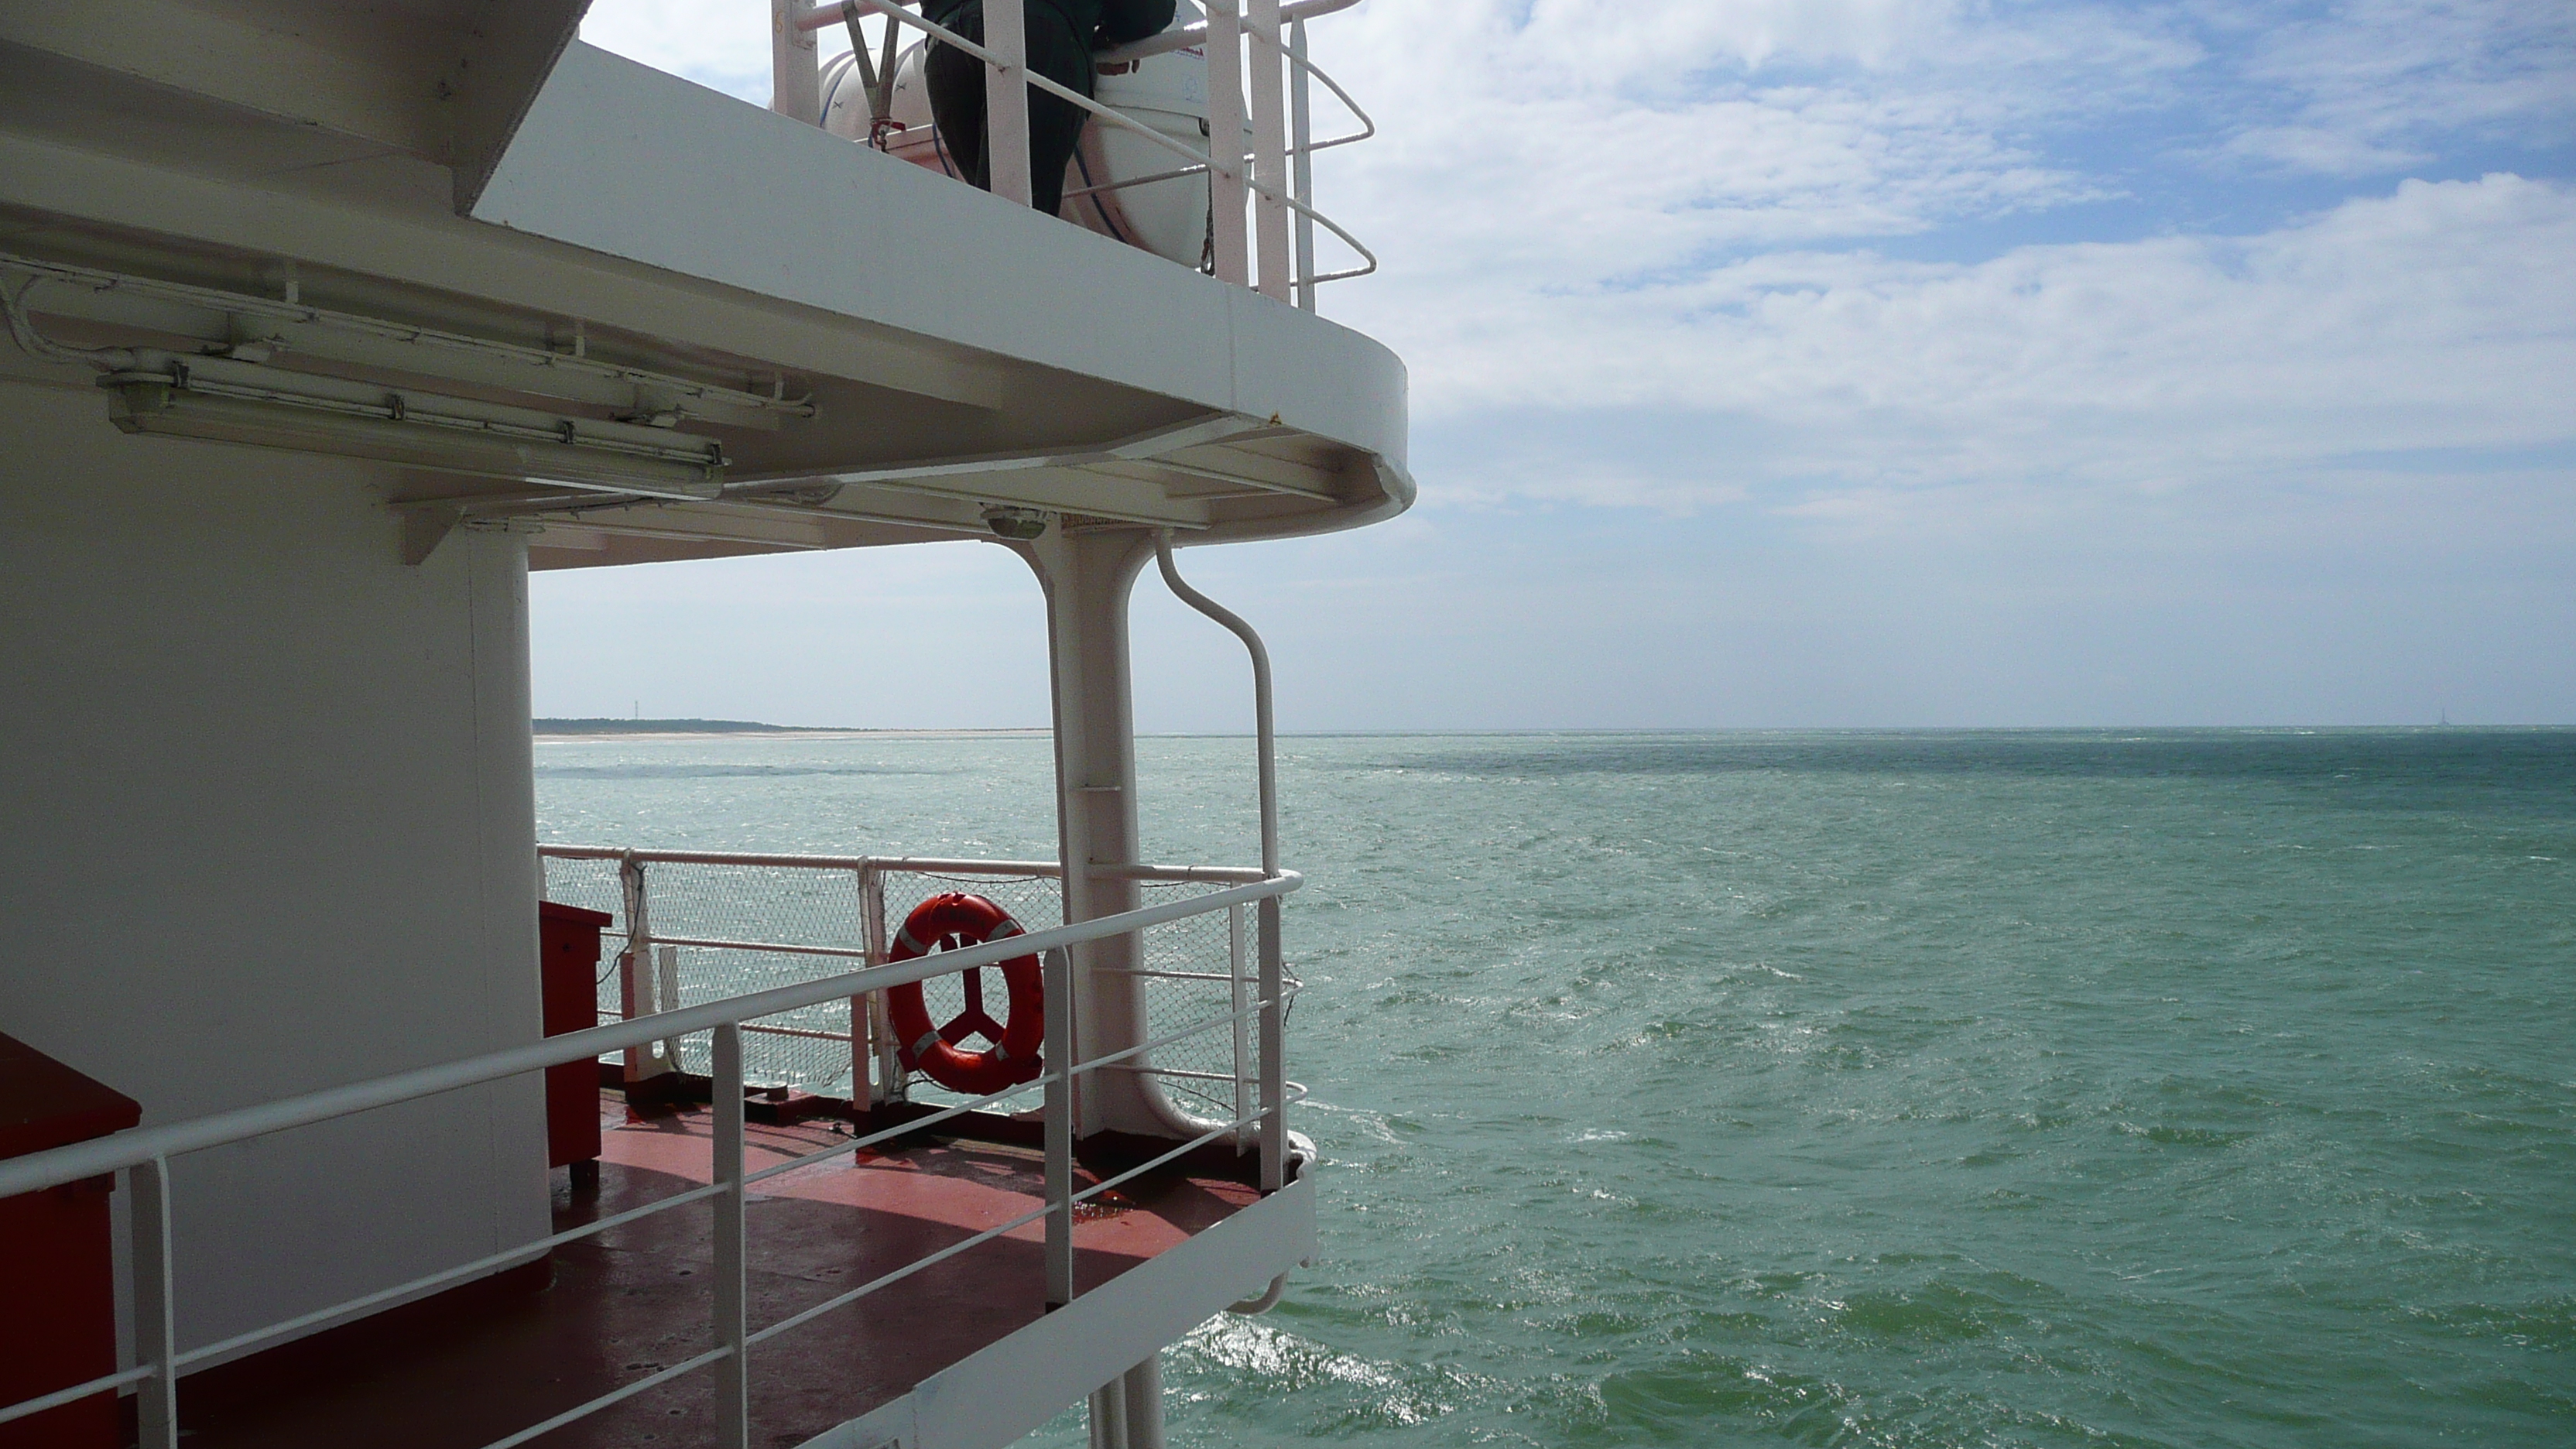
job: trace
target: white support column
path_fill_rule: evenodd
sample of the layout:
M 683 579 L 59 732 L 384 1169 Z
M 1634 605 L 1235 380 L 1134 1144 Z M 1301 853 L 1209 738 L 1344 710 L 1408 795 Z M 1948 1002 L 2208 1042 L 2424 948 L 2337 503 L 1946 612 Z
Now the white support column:
M 986 153 L 992 193 L 1026 207 L 1033 196 L 1029 135 L 1029 88 L 1027 84 L 1024 0 L 984 0 L 984 46 L 1002 60 L 1002 66 L 986 66 Z
M 820 123 L 821 104 L 817 33 L 797 28 L 795 14 L 804 7 L 800 0 L 771 0 L 773 86 L 772 111 L 814 126 Z
M 1018 547 L 1040 577 L 1047 599 L 1065 920 L 1072 923 L 1135 908 L 1140 894 L 1135 882 L 1095 877 L 1086 866 L 1139 864 L 1127 609 L 1135 577 L 1152 553 L 1151 537 L 1141 531 L 1100 531 L 1069 537 L 1054 523 L 1042 538 Z M 1074 951 L 1074 1047 L 1077 1062 L 1124 1049 L 1146 1039 L 1146 1012 L 1140 982 L 1123 973 L 1139 965 L 1136 938 L 1121 936 L 1090 943 Z M 1179 1138 L 1196 1134 L 1142 1073 L 1085 1073 L 1076 1092 L 1076 1126 L 1081 1135 L 1111 1130 Z
M 1092 1393 L 1087 1407 L 1090 1449 L 1165 1449 L 1166 1438 L 1162 1404 L 1162 1380 L 1158 1356 L 1137 1365 Z
M 1221 280 L 1248 286 L 1250 274 L 1246 228 L 1243 144 L 1245 122 L 1240 76 L 1242 53 L 1238 0 L 1208 0 L 1206 53 L 1210 155 L 1212 159 L 1210 176 L 1215 275 Z
M 1249 41 L 1249 101 L 1256 175 L 1264 190 L 1254 192 L 1253 205 L 1259 262 L 1259 291 L 1280 301 L 1288 301 L 1295 265 L 1290 243 L 1290 210 L 1281 196 L 1293 187 L 1288 173 L 1285 104 L 1282 79 L 1283 41 L 1279 0 L 1248 0 Z
M 1166 1439 L 1159 1355 L 1126 1371 L 1090 1395 L 1087 1414 L 1090 1449 L 1165 1449 Z
M 1125 1416 L 1124 1375 L 1095 1390 L 1090 1396 L 1087 1417 L 1089 1449 L 1128 1449 Z
M 1158 1355 L 1147 1359 L 1122 1375 L 1119 1385 L 1123 1394 L 1127 1449 L 1165 1449 L 1166 1436 L 1162 1402 L 1163 1388 Z

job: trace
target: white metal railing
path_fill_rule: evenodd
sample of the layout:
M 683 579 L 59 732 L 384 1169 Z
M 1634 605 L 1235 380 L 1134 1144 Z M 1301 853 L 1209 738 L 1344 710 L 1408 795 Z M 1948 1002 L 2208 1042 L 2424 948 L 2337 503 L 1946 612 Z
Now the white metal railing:
M 1206 21 L 1099 53 L 1098 64 L 1119 65 L 1177 51 L 1198 50 L 1208 66 L 1208 149 L 1204 152 L 1027 68 L 1023 5 L 1044 0 L 984 0 L 985 39 L 981 45 L 906 9 L 921 0 L 831 0 L 809 7 L 800 0 L 772 0 L 774 110 L 819 126 L 822 101 L 815 32 L 845 26 L 856 58 L 868 52 L 859 17 L 872 12 L 888 27 L 911 27 L 985 64 L 987 169 L 993 193 L 1026 206 L 1033 197 L 1026 94 L 1033 87 L 1176 154 L 1185 164 L 1164 173 L 1086 189 L 1080 194 L 1206 174 L 1210 179 L 1212 265 L 1215 276 L 1315 311 L 1317 286 L 1375 272 L 1378 258 L 1354 234 L 1313 207 L 1311 157 L 1316 151 L 1370 139 L 1377 126 L 1342 86 L 1312 63 L 1306 41 L 1306 21 L 1353 7 L 1359 0 L 1205 0 Z M 1320 81 L 1360 123 L 1361 131 L 1319 142 L 1311 139 L 1311 82 Z M 1360 257 L 1360 265 L 1325 273 L 1315 270 L 1314 229 L 1320 225 Z M 1248 159 L 1239 140 L 1249 130 L 1251 149 Z
M 136 1388 L 140 1449 L 177 1449 L 177 1381 L 192 1368 L 478 1277 L 641 1218 L 710 1199 L 714 1206 L 713 1347 L 488 1444 L 485 1449 L 509 1449 L 703 1367 L 716 1370 L 719 1441 L 728 1449 L 748 1446 L 748 1350 L 938 1263 L 1043 1217 L 1045 1300 L 1051 1307 L 1074 1301 L 1072 1229 L 1075 1206 L 1232 1133 L 1257 1132 L 1263 1191 L 1285 1183 L 1285 1107 L 1299 1094 L 1285 1081 L 1278 1052 L 1265 1053 L 1259 1069 L 1259 1105 L 1081 1191 L 1073 1190 L 1073 1085 L 1084 1073 L 1148 1066 L 1147 1054 L 1170 1042 L 1255 1021 L 1264 1043 L 1276 1043 L 1291 991 L 1276 951 L 1263 952 L 1252 999 L 1210 1019 L 1086 1061 L 1074 1061 L 1071 948 L 1203 914 L 1256 905 L 1266 913 L 1303 882 L 1297 873 L 1183 872 L 1181 877 L 1217 885 L 1208 893 L 887 965 L 876 965 L 547 1038 L 541 1042 L 0 1161 L 0 1199 L 122 1172 L 132 1227 L 131 1315 L 136 1366 L 0 1408 L 0 1425 L 129 1385 Z M 183 1155 L 699 1033 L 712 1033 L 713 1181 L 655 1202 L 218 1342 L 180 1351 L 175 1344 L 169 1162 Z M 746 1171 L 742 1037 L 760 1019 L 1035 954 L 1041 957 L 1045 997 L 1044 1072 L 1031 1081 L 756 1171 Z M 747 1317 L 743 1204 L 749 1184 L 887 1142 L 1032 1090 L 1043 1092 L 1045 1187 L 1038 1207 L 774 1323 L 753 1329 Z M 804 857 L 750 857 L 804 863 Z
M 1063 873 L 1055 862 L 639 850 L 613 846 L 544 845 L 549 900 L 601 908 L 614 918 L 602 953 L 599 1011 L 605 1021 L 675 1009 L 687 997 L 717 994 L 762 971 L 884 963 L 902 902 L 889 897 L 889 883 L 909 881 L 917 896 L 978 881 L 1055 887 Z M 907 1098 L 916 1075 L 903 1069 L 880 991 L 849 1000 L 845 1017 L 744 1025 L 745 1034 L 781 1039 L 752 1075 L 768 1085 L 830 1091 L 844 1080 L 853 1103 L 874 1104 Z M 1201 983 L 1176 1009 L 1196 1012 L 1220 986 L 1238 1013 L 1257 984 L 1249 906 L 1226 907 L 1211 940 L 1160 941 L 1154 932 L 1138 933 L 1146 948 L 1137 966 L 1092 969 L 1150 982 Z M 1238 1020 L 1233 1042 L 1220 1045 L 1207 1070 L 1147 1062 L 1125 1067 L 1205 1110 L 1167 1101 L 1174 1123 L 1194 1127 L 1221 1115 L 1246 1116 L 1260 1077 L 1248 1020 Z M 1266 879 L 1260 868 L 1139 865 L 1095 868 L 1096 874 L 1162 887 L 1241 885 Z M 683 1067 L 677 1044 L 662 1040 L 626 1053 L 625 1076 L 633 1083 Z M 1060 902 L 1028 895 L 1004 905 L 1023 921 L 1060 912 Z M 585 879 L 575 871 L 583 863 L 615 869 Z M 1186 970 L 1154 963 L 1177 954 Z

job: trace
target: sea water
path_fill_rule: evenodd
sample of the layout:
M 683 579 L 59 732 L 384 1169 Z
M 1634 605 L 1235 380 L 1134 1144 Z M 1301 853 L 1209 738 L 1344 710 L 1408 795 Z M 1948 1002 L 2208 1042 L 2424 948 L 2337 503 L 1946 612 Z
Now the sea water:
M 2550 1446 L 2576 1445 L 2576 731 L 2419 730 L 1292 738 L 1281 743 L 1287 857 L 1311 882 L 1288 903 L 1288 949 L 1309 985 L 1290 1023 L 1292 1073 L 1314 1088 L 1295 1124 L 1320 1144 L 1321 1254 L 1268 1316 L 1215 1320 L 1165 1356 L 1175 1444 Z M 643 846 L 1052 857 L 1049 744 L 1040 737 L 542 741 L 537 779 L 545 838 Z M 1138 744 L 1149 859 L 1255 860 L 1248 741 L 1152 738 Z M 1035 1442 L 1080 1444 L 1079 1415 L 1065 1415 Z

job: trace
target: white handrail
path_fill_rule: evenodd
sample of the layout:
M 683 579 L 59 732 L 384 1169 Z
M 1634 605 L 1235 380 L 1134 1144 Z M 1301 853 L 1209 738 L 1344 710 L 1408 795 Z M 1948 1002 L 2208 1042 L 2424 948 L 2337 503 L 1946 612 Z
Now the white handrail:
M 1113 64 L 1196 47 L 1204 43 L 1207 32 L 1203 23 L 1140 40 L 1097 53 L 1099 62 Z M 1360 0 L 1299 0 L 1299 3 L 1284 4 L 1279 7 L 1279 18 L 1283 25 L 1320 17 L 1352 8 Z
M 540 844 L 540 857 L 574 860 L 664 863 L 900 872 L 940 875 L 977 875 L 1061 878 L 1063 871 L 1059 862 L 931 857 L 656 850 L 638 850 L 625 847 Z M 1086 874 L 1102 878 L 1174 883 L 1205 882 L 1248 884 L 1271 878 L 1258 868 L 1242 867 L 1096 863 L 1085 867 Z
M 539 1042 L 157 1127 L 136 1129 L 0 1162 L 0 1199 L 55 1187 L 159 1159 L 275 1133 L 672 1038 L 1095 940 L 1236 904 L 1277 898 L 1304 884 L 1297 872 L 1281 872 L 1265 880 L 995 941 L 546 1038 Z
M 1358 0 L 1304 0 L 1265 11 L 1263 26 L 1248 26 L 1229 7 L 1212 46 L 1207 24 L 1172 31 L 1097 54 L 1097 62 L 1114 64 L 1205 45 L 1211 70 L 1210 150 L 1204 153 L 1050 78 L 1028 71 L 1023 63 L 909 11 L 920 0 L 835 0 L 808 10 L 788 8 L 787 29 L 798 34 L 852 22 L 864 11 L 878 13 L 890 23 L 912 27 L 985 63 L 990 78 L 1018 72 L 1027 84 L 1192 161 L 1171 179 L 1203 170 L 1212 173 L 1212 203 L 1217 211 L 1217 273 L 1222 279 L 1251 285 L 1247 239 L 1226 213 L 1227 196 L 1244 193 L 1329 230 L 1363 259 L 1363 265 L 1325 274 L 1303 274 L 1293 256 L 1280 257 L 1287 287 L 1310 293 L 1320 283 L 1368 275 L 1379 269 L 1379 258 L 1347 229 L 1315 209 L 1279 173 L 1295 155 L 1374 137 L 1376 124 L 1332 77 L 1291 51 L 1283 39 L 1286 26 L 1352 7 Z M 1220 85 L 1215 71 L 1231 68 L 1239 50 L 1234 37 L 1247 34 L 1304 75 L 1320 79 L 1365 127 L 1362 133 L 1292 150 L 1266 126 L 1255 147 L 1259 158 L 1277 156 L 1279 165 L 1261 164 L 1248 176 L 1242 154 L 1220 163 L 1213 136 L 1225 128 L 1218 113 L 1238 94 L 1231 75 Z M 994 81 L 987 96 L 1005 93 L 1016 102 L 1025 93 Z M 1264 255 L 1285 247 L 1284 237 L 1265 236 Z
M 1284 1107 L 1306 1094 L 1282 1075 L 1279 1029 L 1296 987 L 1284 978 L 1277 954 L 1277 899 L 1303 883 L 1295 872 L 1143 865 L 1098 868 L 1125 878 L 1220 887 L 1151 907 L 557 1036 L 539 1043 L 157 1128 L 137 1129 L 0 1164 L 0 1199 L 122 1169 L 134 1201 L 136 1367 L 0 1407 L 0 1425 L 134 1384 L 143 1445 L 177 1449 L 175 1383 L 192 1366 L 433 1292 L 647 1216 L 714 1199 L 715 1347 L 492 1442 L 486 1449 L 518 1446 L 699 1368 L 715 1369 L 719 1442 L 747 1449 L 749 1348 L 1043 1216 L 1047 1295 L 1051 1306 L 1073 1301 L 1073 1208 L 1085 1201 L 1231 1133 L 1241 1149 L 1258 1135 L 1262 1190 L 1284 1186 Z M 174 1156 L 659 1041 L 701 1031 L 712 1031 L 713 1182 L 182 1353 L 172 1341 L 167 1162 Z M 745 1159 L 743 1034 L 767 1017 L 1041 952 L 1048 995 L 1047 1069 L 1034 1079 L 753 1172 Z M 742 1209 L 749 1184 L 928 1128 L 1028 1091 L 1045 1090 L 1046 1187 L 1038 1207 L 779 1322 L 752 1329 L 741 1286 L 747 1258 Z M 1072 1049 L 1069 945 L 1223 909 L 1236 939 L 1232 1009 L 1082 1062 Z M 1232 1025 L 1236 1040 L 1235 1111 L 1142 1165 L 1073 1191 L 1072 1081 L 1099 1070 L 1228 1081 L 1217 1074 L 1152 1068 L 1148 1053 Z M 889 872 L 1062 878 L 1056 863 L 539 846 L 541 856 L 618 864 L 632 939 L 644 940 L 643 865 L 658 862 L 857 872 L 865 901 L 883 902 L 866 888 Z M 1240 971 L 1240 922 L 1246 904 L 1261 911 L 1263 955 L 1257 999 L 1247 999 Z M 842 958 L 868 954 L 835 947 L 708 941 L 704 945 Z M 1261 1041 L 1257 1110 L 1250 1107 L 1245 1028 L 1257 1018 Z M 881 928 L 870 927 L 869 944 L 881 953 Z M 854 1097 L 860 1067 L 852 1037 Z
M 637 1220 L 714 1197 L 718 1203 L 716 1242 L 719 1277 L 741 1274 L 745 1261 L 741 1201 L 748 1184 L 811 1167 L 1040 1087 L 1047 1091 L 1047 1187 L 1040 1206 L 756 1332 L 747 1329 L 741 1296 L 718 1292 L 717 1325 L 724 1342 L 715 1349 L 626 1384 L 485 1446 L 509 1449 L 704 1366 L 720 1371 L 719 1430 L 738 1446 L 748 1425 L 746 1350 L 1045 1215 L 1049 1302 L 1058 1307 L 1074 1300 L 1071 1232 L 1073 1207 L 1260 1119 L 1242 1111 L 1153 1158 L 1077 1192 L 1071 1186 L 1070 1080 L 1098 1070 L 1153 1071 L 1123 1064 L 1125 1059 L 1221 1026 L 1250 1010 L 1270 1014 L 1285 1004 L 1275 1000 L 1238 1004 L 1235 1011 L 947 1109 L 752 1172 L 744 1156 L 741 1059 L 736 1024 L 716 1025 L 714 1181 L 540 1239 L 183 1353 L 170 1351 L 165 1252 L 137 1269 L 137 1314 L 159 1313 L 162 1329 L 155 1339 L 139 1316 L 138 1349 L 152 1348 L 141 1365 L 1 1407 L 0 1425 L 130 1384 L 139 1386 L 145 1444 L 176 1446 L 173 1384 L 181 1372 L 207 1360 L 406 1300 Z M 139 1245 L 168 1237 L 167 1201 L 159 1186 L 166 1158 L 133 1165 Z M 1047 1052 L 1058 1059 L 1070 1055 L 1068 958 L 1061 946 L 1047 953 L 1053 1019 Z M 1264 1074 L 1282 1103 L 1306 1098 L 1303 1086 L 1277 1078 L 1274 1068 Z

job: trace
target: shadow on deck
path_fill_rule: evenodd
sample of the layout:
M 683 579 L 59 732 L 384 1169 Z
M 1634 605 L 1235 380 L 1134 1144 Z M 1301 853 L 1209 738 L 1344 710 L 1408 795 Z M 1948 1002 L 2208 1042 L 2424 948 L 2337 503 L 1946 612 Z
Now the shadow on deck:
M 181 1380 L 181 1427 L 190 1449 L 293 1449 L 364 1444 L 376 1449 L 476 1449 L 710 1348 L 712 1203 L 698 1201 L 557 1249 L 543 1261 Z M 1042 1197 L 1042 1154 L 1012 1143 L 933 1137 L 842 1158 L 756 1184 L 747 1205 L 749 1323 L 757 1330 L 1035 1208 Z M 752 1446 L 786 1449 L 905 1394 L 916 1384 L 1041 1317 L 1043 1220 L 1037 1220 L 751 1348 Z M 1223 1150 L 1193 1154 L 1079 1206 L 1075 1231 L 1077 1285 L 1086 1293 L 1256 1201 L 1248 1159 Z M 555 1184 L 557 1230 L 595 1221 L 710 1181 L 711 1115 L 704 1109 L 631 1120 L 622 1099 L 603 1094 L 603 1154 L 596 1188 Z M 546 1449 L 713 1445 L 712 1368 L 701 1368 L 529 1442 Z M 816 1151 L 847 1135 L 833 1123 L 748 1126 L 750 1171 Z M 1123 1170 L 1117 1143 L 1088 1149 L 1077 1190 Z

